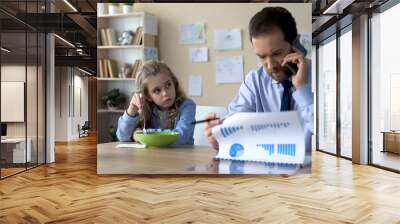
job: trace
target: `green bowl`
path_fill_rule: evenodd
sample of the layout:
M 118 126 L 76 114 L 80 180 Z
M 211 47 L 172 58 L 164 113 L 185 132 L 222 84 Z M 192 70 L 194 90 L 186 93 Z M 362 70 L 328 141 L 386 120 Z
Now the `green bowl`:
M 178 132 L 150 132 L 146 133 L 140 132 L 135 132 L 134 136 L 139 142 L 148 146 L 162 147 L 166 147 L 174 143 L 178 140 L 180 136 Z

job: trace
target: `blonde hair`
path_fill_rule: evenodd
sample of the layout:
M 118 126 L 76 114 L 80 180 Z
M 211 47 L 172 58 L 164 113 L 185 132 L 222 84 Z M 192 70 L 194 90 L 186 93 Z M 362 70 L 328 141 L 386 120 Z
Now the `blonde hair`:
M 146 121 L 146 128 L 157 128 L 155 127 L 151 127 L 152 123 L 151 122 L 153 108 L 157 105 L 153 102 L 149 102 L 146 98 L 150 98 L 146 80 L 150 76 L 156 76 L 162 73 L 166 74 L 170 76 L 173 82 L 175 88 L 176 94 L 174 105 L 172 110 L 168 112 L 168 117 L 165 125 L 161 128 L 168 129 L 173 129 L 175 121 L 179 108 L 186 98 L 186 97 L 180 86 L 177 78 L 167 65 L 163 62 L 154 60 L 150 60 L 144 64 L 139 73 L 137 77 L 136 83 L 136 87 L 135 92 L 141 92 L 145 97 L 144 104 L 139 119 L 139 126 L 143 127 L 144 118 Z

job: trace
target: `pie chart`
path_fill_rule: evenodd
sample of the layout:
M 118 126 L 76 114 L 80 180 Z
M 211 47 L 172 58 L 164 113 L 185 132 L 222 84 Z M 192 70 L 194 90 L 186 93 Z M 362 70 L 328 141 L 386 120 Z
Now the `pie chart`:
M 229 153 L 231 157 L 239 157 L 243 155 L 244 153 L 244 148 L 241 144 L 237 143 L 233 144 L 230 148 L 230 152 Z

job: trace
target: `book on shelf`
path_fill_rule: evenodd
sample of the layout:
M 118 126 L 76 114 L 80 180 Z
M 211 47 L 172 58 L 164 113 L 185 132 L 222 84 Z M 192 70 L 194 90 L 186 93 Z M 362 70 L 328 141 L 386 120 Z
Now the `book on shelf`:
M 108 28 L 104 28 L 100 29 L 100 41 L 101 39 L 100 45 L 103 46 L 112 46 L 117 45 L 117 41 L 116 32 L 114 29 Z
M 99 59 L 99 77 L 104 78 L 117 78 L 118 76 L 118 65 L 116 61 L 111 59 Z
M 117 71 L 118 67 L 117 64 L 115 60 L 108 59 L 109 76 L 111 78 L 118 78 L 118 69 Z
M 104 76 L 103 66 L 103 62 L 101 59 L 98 61 L 99 73 L 99 77 L 104 77 L 105 75 Z
M 132 73 L 131 77 L 134 78 L 136 78 L 138 71 L 139 73 L 143 65 L 143 61 L 144 60 L 138 59 L 136 60 L 135 61 L 133 65 L 132 72 Z
M 103 63 L 104 77 L 109 77 L 108 67 L 106 59 L 102 59 Z
M 143 40 L 144 28 L 142 26 L 138 26 L 140 27 L 137 27 L 134 38 L 133 43 L 133 45 L 141 45 L 141 44 Z
M 114 29 L 107 28 L 106 30 L 107 36 L 108 41 L 109 39 L 109 44 L 113 46 L 116 45 L 117 45 L 116 33 Z
M 100 45 L 107 45 L 108 41 L 107 42 L 106 36 L 105 29 L 100 29 L 100 33 L 99 31 L 100 37 Z
M 110 59 L 106 59 L 107 65 L 109 76 L 111 78 L 113 78 L 113 74 L 111 60 Z

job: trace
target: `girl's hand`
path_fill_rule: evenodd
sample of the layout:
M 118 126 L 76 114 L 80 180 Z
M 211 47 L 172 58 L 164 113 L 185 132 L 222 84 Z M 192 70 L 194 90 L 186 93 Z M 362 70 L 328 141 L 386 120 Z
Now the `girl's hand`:
M 135 93 L 132 97 L 130 103 L 130 104 L 127 111 L 128 115 L 133 116 L 136 112 L 140 111 L 143 107 L 144 102 L 144 98 L 142 94 L 143 93 Z

